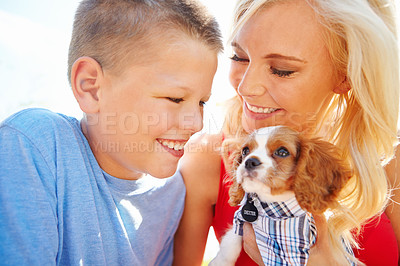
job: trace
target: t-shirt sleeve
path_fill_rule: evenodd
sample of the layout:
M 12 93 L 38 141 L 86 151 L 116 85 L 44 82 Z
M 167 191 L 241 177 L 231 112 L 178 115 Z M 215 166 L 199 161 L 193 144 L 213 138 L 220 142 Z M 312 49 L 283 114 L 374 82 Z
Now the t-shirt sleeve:
M 28 137 L 23 133 L 4 124 L 0 129 L 0 254 L 1 265 L 55 265 L 59 246 L 57 213 L 56 182 L 54 173 L 50 170 L 48 162 L 44 159 L 43 155 L 35 145 L 32 136 Z

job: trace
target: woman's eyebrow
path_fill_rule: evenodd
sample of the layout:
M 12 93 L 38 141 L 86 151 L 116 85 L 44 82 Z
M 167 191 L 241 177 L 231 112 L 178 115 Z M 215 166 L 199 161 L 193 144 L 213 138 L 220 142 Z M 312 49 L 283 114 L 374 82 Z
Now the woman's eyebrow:
M 263 58 L 268 59 L 274 59 L 274 58 L 286 60 L 302 62 L 303 63 L 307 63 L 307 61 L 296 57 L 294 56 L 288 56 L 280 54 L 274 53 L 270 54 L 268 54 L 263 57 Z
M 274 59 L 274 58 L 286 60 L 295 61 L 301 62 L 305 64 L 307 61 L 303 59 L 298 58 L 294 56 L 288 56 L 276 53 L 270 53 L 272 54 L 268 54 L 264 56 L 263 57 L 263 58 L 268 59 Z M 244 50 L 242 48 L 237 42 L 233 41 L 231 42 L 231 46 L 242 51 Z
M 243 50 L 239 44 L 237 42 L 233 41 L 231 42 L 231 46 L 238 49 L 243 51 Z

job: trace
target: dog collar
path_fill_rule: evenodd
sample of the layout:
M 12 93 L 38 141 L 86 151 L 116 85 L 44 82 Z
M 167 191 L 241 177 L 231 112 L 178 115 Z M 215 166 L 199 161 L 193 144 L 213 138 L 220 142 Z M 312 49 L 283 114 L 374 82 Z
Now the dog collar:
M 242 206 L 241 211 L 242 216 L 245 221 L 249 222 L 253 222 L 257 220 L 258 216 L 258 211 L 255 205 L 254 204 L 254 199 L 256 198 L 256 194 L 254 193 L 249 193 L 251 194 L 247 194 L 247 196 L 246 203 Z

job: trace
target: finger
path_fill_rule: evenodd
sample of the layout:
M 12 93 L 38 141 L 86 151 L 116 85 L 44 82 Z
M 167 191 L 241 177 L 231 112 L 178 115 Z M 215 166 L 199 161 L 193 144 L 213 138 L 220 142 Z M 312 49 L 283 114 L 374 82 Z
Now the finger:
M 318 214 L 320 215 L 313 215 L 317 230 L 317 238 L 316 243 L 318 242 L 317 246 L 322 249 L 323 248 L 329 248 L 329 238 L 328 227 L 326 219 L 324 215 Z
M 324 215 L 313 215 L 314 219 L 317 229 L 317 237 L 315 245 L 311 246 L 309 259 L 307 264 L 308 266 L 321 265 L 333 265 L 335 260 L 332 253 L 329 242 L 329 236 L 328 227 L 326 219 Z
M 245 251 L 251 259 L 259 265 L 264 265 L 261 255 L 256 242 L 256 239 L 254 231 L 252 225 L 248 223 L 244 223 L 243 230 L 243 247 Z

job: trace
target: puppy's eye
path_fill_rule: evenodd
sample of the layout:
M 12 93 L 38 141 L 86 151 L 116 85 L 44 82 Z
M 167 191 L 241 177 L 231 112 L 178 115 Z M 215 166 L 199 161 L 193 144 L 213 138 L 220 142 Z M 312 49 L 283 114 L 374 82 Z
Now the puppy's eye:
M 250 152 L 250 150 L 247 146 L 243 148 L 242 151 L 242 156 L 247 156 Z
M 290 154 L 288 150 L 285 147 L 282 147 L 278 148 L 276 151 L 275 149 L 274 155 L 275 155 L 282 158 L 288 157 Z

